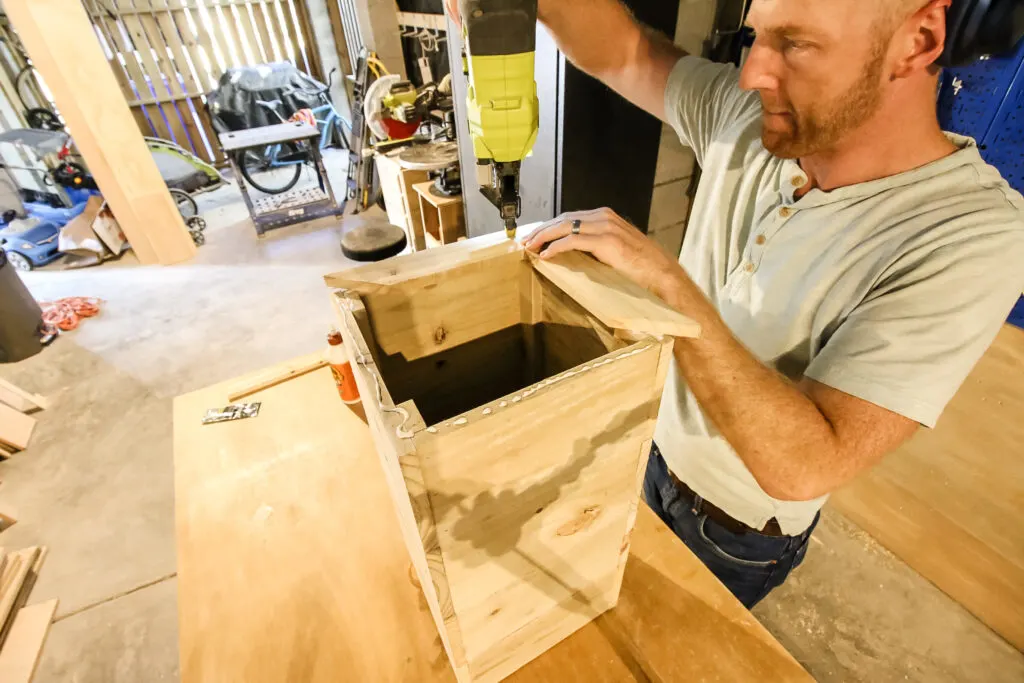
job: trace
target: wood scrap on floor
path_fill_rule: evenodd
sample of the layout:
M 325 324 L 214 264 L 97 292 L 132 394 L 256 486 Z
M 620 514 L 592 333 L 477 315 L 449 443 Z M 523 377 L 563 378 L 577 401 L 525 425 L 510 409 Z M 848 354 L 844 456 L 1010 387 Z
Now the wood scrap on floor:
M 39 395 L 28 392 L 5 380 L 0 379 L 0 402 L 22 413 L 29 413 L 39 410 L 44 410 L 49 408 L 49 404 L 46 398 Z
M 5 452 L 12 453 L 16 451 L 23 450 L 27 447 L 36 423 L 34 418 L 18 411 L 5 404 L 0 404 L 0 446 Z
M 42 647 L 57 606 L 57 599 L 26 607 L 29 596 L 37 580 L 48 552 L 46 546 L 34 546 L 6 554 L 0 547 L 0 680 L 4 683 L 30 683 L 39 660 Z
M 50 627 L 59 601 L 54 599 L 47 602 L 35 604 L 21 609 L 14 618 L 12 627 L 4 646 L 0 650 L 0 681 L 7 683 L 30 683 L 34 675 Z

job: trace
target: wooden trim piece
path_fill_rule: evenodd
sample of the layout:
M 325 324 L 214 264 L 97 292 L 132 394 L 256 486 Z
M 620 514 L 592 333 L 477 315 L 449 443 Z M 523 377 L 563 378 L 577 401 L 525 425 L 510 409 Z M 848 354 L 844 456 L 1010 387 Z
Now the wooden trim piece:
M 328 287 L 359 289 L 361 294 L 374 289 L 363 289 L 369 285 L 389 286 L 431 274 L 442 273 L 457 266 L 488 260 L 500 254 L 516 252 L 522 253 L 519 244 L 507 239 L 503 233 L 492 233 L 483 236 L 463 241 L 440 250 L 427 250 L 392 258 L 387 260 L 326 275 L 324 279 Z
M 370 350 L 374 345 L 367 312 L 359 296 L 350 292 L 336 292 L 333 299 L 369 426 L 375 437 L 379 456 L 398 516 L 403 537 L 429 608 L 436 623 L 444 623 L 445 629 L 439 629 L 440 637 L 460 683 L 469 683 L 470 678 L 460 629 L 453 605 L 430 503 L 422 477 L 422 468 L 409 429 L 412 424 L 423 424 L 422 417 L 409 411 L 416 406 L 407 402 L 399 411 L 391 398 Z
M 137 0 L 138 4 L 147 8 L 149 12 L 125 16 L 122 21 L 130 36 L 148 80 L 149 92 L 153 93 L 153 99 L 169 98 L 182 92 L 175 75 L 174 69 L 168 65 L 163 42 L 156 28 L 152 14 L 152 9 L 146 0 Z M 187 134 L 174 106 L 157 105 L 157 110 L 160 116 L 160 121 L 155 123 L 156 127 L 165 126 L 167 131 L 166 138 L 186 148 L 190 146 Z M 125 53 L 124 57 L 127 61 L 132 56 Z M 147 82 L 135 83 L 139 88 Z
M 40 547 L 29 547 L 8 555 L 8 559 L 0 579 L 0 626 L 6 624 L 9 616 L 14 611 L 17 600 L 27 579 L 32 571 L 40 552 Z
M 589 255 L 581 252 L 566 252 L 550 260 L 543 260 L 530 253 L 534 268 L 611 328 L 634 330 L 656 335 L 669 335 L 677 337 L 698 337 L 700 332 L 699 325 L 674 309 L 617 271 L 601 263 Z
M 339 4 L 339 0 L 325 0 L 330 21 L 332 34 L 335 44 L 336 51 L 343 76 L 354 73 L 348 49 L 348 44 L 344 32 L 344 27 Z
M 48 601 L 20 609 L 14 618 L 11 629 L 0 653 L 0 679 L 6 683 L 30 683 L 35 673 L 48 632 L 58 605 L 58 599 Z
M 655 369 L 653 390 L 650 401 L 650 437 L 642 441 L 637 460 L 635 484 L 635 496 L 629 510 L 622 542 L 616 580 L 606 597 L 611 605 L 617 604 L 630 551 L 632 534 L 635 525 L 638 508 L 643 502 L 642 490 L 653 440 L 654 429 L 657 419 L 661 401 L 662 392 L 671 363 L 674 347 L 674 340 L 670 337 L 665 337 L 660 340 L 661 346 L 658 363 Z
M 326 84 L 327 78 L 321 62 L 317 40 L 313 30 L 308 8 L 304 0 L 291 0 L 290 4 L 294 12 L 294 19 L 297 19 L 302 34 L 309 74 Z M 331 0 L 324 0 L 329 5 Z
M 36 422 L 34 418 L 18 411 L 4 403 L 0 403 L 0 446 L 4 446 L 6 450 L 22 450 L 27 447 L 32 435 Z
M 251 15 L 258 37 L 258 43 L 262 52 L 264 62 L 271 62 L 276 61 L 272 40 L 268 29 L 267 20 L 263 7 L 263 3 L 257 1 L 249 4 L 246 9 Z
M 233 403 L 240 399 L 327 366 L 328 362 L 324 358 L 311 362 L 305 362 L 274 375 L 233 391 L 228 395 L 228 402 Z
M 28 392 L 5 380 L 0 379 L 0 403 L 3 403 L 21 412 L 26 413 L 32 412 L 36 410 L 44 410 L 49 408 L 49 401 L 40 395 Z
M 178 84 L 179 95 L 171 95 L 168 99 L 183 121 L 190 140 L 193 153 L 208 161 L 212 161 L 201 132 L 201 123 L 196 120 L 196 116 L 201 116 L 201 109 L 197 109 L 195 117 L 188 105 L 192 98 L 203 96 L 203 90 L 193 74 L 189 58 L 166 0 L 150 0 L 154 20 L 162 41 L 171 49 L 171 56 L 168 60 L 168 66 L 176 77 L 179 73 L 183 82 Z
M 247 63 L 252 64 L 262 63 L 266 61 L 261 52 L 261 46 L 252 19 L 249 14 L 249 5 L 240 6 L 224 5 L 224 11 L 231 13 L 240 28 L 239 36 L 243 43 L 239 48 L 245 53 Z
M 40 546 L 34 561 L 31 565 L 28 573 L 17 595 L 9 613 L 14 614 L 25 606 L 36 583 L 44 563 L 48 555 L 48 546 Z M 0 646 L 5 642 L 12 626 L 13 619 L 8 619 L 0 630 Z M 0 680 L 6 680 L 1 677 Z
M 47 83 L 69 128 L 74 131 L 75 143 L 88 165 L 99 187 L 142 264 L 174 264 L 194 257 L 196 247 L 141 135 L 97 40 L 87 13 L 82 5 L 61 0 L 7 0 L 5 9 Z

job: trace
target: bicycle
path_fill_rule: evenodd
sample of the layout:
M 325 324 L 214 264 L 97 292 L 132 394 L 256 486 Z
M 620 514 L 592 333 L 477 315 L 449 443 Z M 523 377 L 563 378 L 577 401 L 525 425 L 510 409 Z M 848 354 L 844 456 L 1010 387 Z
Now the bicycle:
M 263 148 L 249 149 L 239 153 L 237 160 L 241 174 L 250 185 L 267 194 L 278 194 L 290 190 L 299 180 L 303 165 L 310 162 L 311 156 L 302 143 L 287 142 L 267 146 Z M 310 109 L 320 132 L 319 149 L 326 149 L 337 134 L 344 149 L 349 149 L 349 141 L 344 132 L 347 128 L 351 133 L 351 124 L 338 113 L 328 95 L 335 70 L 331 70 L 326 87 L 318 94 L 323 104 Z M 271 112 L 284 124 L 289 120 L 278 110 L 284 102 L 279 99 L 271 101 L 256 100 L 257 104 Z M 289 168 L 293 169 L 289 174 L 280 170 Z

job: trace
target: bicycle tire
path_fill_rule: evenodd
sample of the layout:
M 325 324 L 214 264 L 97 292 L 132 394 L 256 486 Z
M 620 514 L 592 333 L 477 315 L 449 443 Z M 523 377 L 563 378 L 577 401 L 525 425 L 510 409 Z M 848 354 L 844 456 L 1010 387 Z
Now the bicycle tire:
M 261 177 L 257 178 L 257 174 L 269 170 L 264 160 L 268 157 L 264 150 L 242 150 L 236 157 L 236 162 L 243 177 L 251 186 L 266 194 L 280 194 L 293 188 L 298 181 L 301 174 L 303 163 L 297 163 L 292 166 L 294 170 L 289 177 L 283 173 L 277 174 L 278 179 L 284 179 L 283 184 L 266 182 L 274 176 Z M 285 143 L 281 149 L 291 148 L 297 151 L 290 143 Z M 295 151 L 286 153 L 292 155 Z
M 198 206 L 195 200 L 189 193 L 177 188 L 169 188 L 169 192 L 174 199 L 178 208 L 179 212 L 183 218 L 187 219 L 199 215 Z
M 42 95 L 41 78 L 36 75 L 37 71 L 33 65 L 29 64 L 22 68 L 15 77 L 14 88 L 17 95 L 23 106 L 26 110 L 36 108 L 44 108 L 48 106 L 48 102 L 39 102 L 34 106 L 30 105 L 26 97 L 24 88 L 29 77 L 35 81 L 35 86 L 38 92 Z M 32 100 L 38 99 L 32 91 L 28 90 Z

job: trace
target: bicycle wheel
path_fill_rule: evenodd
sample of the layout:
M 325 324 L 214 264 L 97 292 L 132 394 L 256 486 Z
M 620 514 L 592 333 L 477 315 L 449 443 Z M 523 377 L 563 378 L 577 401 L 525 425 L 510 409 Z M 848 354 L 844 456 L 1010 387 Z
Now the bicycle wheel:
M 187 219 L 198 215 L 198 207 L 196 202 L 192 196 L 183 190 L 170 187 L 169 192 L 176 202 L 179 212 L 183 218 Z
M 296 184 L 300 177 L 303 165 L 308 158 L 308 154 L 293 142 L 241 151 L 235 159 L 243 177 L 250 185 L 267 194 L 276 194 L 288 191 Z M 268 161 L 274 158 L 279 165 L 274 165 Z

